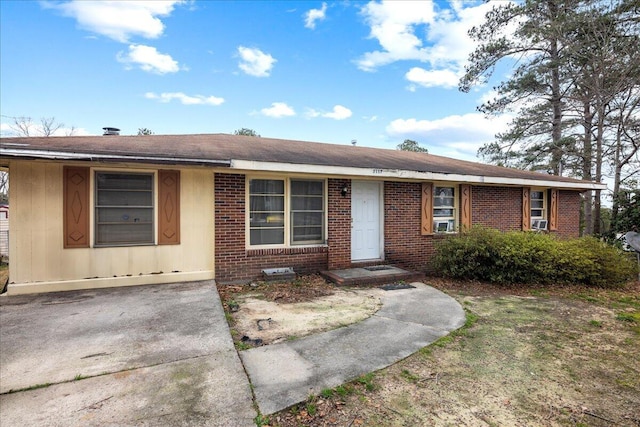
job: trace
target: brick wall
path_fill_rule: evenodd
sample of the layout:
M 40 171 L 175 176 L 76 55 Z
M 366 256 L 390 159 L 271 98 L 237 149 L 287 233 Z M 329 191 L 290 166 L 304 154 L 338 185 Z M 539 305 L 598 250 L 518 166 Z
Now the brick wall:
M 522 230 L 522 187 L 516 187 L 472 186 L 472 225 L 480 225 L 505 231 Z
M 249 250 L 245 249 L 245 215 L 246 211 L 245 190 L 245 175 L 215 173 L 215 236 L 216 280 L 221 283 L 246 282 L 261 277 L 261 269 L 272 268 L 293 267 L 297 273 L 310 273 L 319 271 L 327 268 L 327 247 L 261 249 Z
M 558 230 L 556 234 L 561 237 L 568 238 L 577 238 L 580 234 L 580 221 L 579 214 L 582 200 L 581 193 L 577 191 L 570 191 L 562 190 L 559 192 L 558 205 Z
M 332 270 L 349 268 L 351 265 L 351 180 L 347 179 L 328 179 L 328 244 L 329 248 L 328 261 L 328 269 Z M 344 198 L 340 192 L 345 185 L 347 188 L 347 194 Z
M 327 246 L 301 248 L 245 249 L 245 175 L 217 173 L 215 177 L 215 226 L 216 278 L 220 283 L 249 281 L 260 276 L 263 268 L 293 267 L 298 273 L 310 273 L 328 269 L 341 269 L 351 267 L 351 179 L 328 179 L 328 227 Z M 446 239 L 446 235 L 421 235 L 421 184 L 408 182 L 384 182 L 384 220 L 385 262 L 420 271 L 428 270 L 430 261 L 439 240 Z M 522 211 L 522 189 L 517 187 L 472 186 L 472 224 L 486 226 L 504 231 L 520 230 Z M 565 237 L 577 237 L 579 233 L 580 192 L 561 190 L 559 202 L 559 235 Z M 341 195 L 341 190 L 346 185 L 348 190 L 346 198 Z
M 234 280 L 239 272 L 247 270 L 247 263 L 245 251 L 245 175 L 222 174 L 216 173 L 214 177 L 215 199 L 215 256 L 216 280 Z
M 385 248 L 385 262 L 416 270 L 425 270 L 434 252 L 434 242 L 443 237 L 440 236 L 421 236 L 421 183 L 396 182 L 384 182 L 384 194 L 385 216 L 384 220 Z

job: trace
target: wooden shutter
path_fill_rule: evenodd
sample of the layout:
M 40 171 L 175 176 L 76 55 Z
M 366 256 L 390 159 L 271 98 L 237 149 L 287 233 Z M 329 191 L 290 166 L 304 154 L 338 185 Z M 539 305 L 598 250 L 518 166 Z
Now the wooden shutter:
M 180 172 L 175 170 L 158 170 L 158 177 L 158 245 L 173 244 L 180 244 Z
M 461 196 L 460 202 L 461 206 L 460 219 L 461 230 L 470 229 L 472 225 L 471 207 L 472 199 L 472 194 L 471 185 L 467 184 L 462 184 L 464 185 L 460 185 L 460 192 Z
M 421 234 L 424 235 L 433 234 L 433 183 L 422 183 L 422 191 L 421 214 Z
M 549 218 L 548 226 L 550 231 L 557 231 L 558 227 L 558 213 L 559 193 L 559 189 L 551 189 L 549 192 L 549 200 L 550 198 L 549 207 L 549 214 L 548 218 Z
M 89 234 L 89 192 L 90 188 L 89 181 L 89 176 L 90 170 L 86 167 L 69 167 L 65 166 L 63 169 L 63 222 L 64 248 L 88 248 L 90 243 Z
M 531 189 L 528 187 L 523 187 L 522 198 L 522 230 L 531 230 L 531 216 L 530 201 L 530 197 Z

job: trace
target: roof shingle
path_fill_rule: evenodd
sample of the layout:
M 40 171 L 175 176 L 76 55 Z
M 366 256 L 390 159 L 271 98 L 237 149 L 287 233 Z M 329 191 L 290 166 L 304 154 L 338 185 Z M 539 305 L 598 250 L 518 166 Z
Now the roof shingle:
M 10 150 L 13 156 L 20 156 L 20 152 L 25 153 L 23 157 L 38 157 L 32 153 L 56 152 L 90 156 L 123 156 L 134 162 L 137 158 L 152 157 L 178 163 L 194 163 L 198 159 L 211 162 L 219 161 L 229 163 L 234 160 L 285 163 L 302 165 L 331 166 L 464 175 L 579 183 L 585 184 L 585 181 L 521 170 L 460 160 L 429 154 L 396 150 L 291 140 L 223 134 L 191 134 L 187 135 L 109 136 L 91 136 L 4 138 L 0 139 L 0 151 L 5 155 Z

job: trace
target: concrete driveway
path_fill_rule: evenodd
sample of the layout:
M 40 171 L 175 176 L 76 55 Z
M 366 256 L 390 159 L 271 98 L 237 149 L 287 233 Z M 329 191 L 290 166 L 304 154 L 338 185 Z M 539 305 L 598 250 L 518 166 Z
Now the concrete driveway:
M 69 292 L 24 296 L 0 297 L 0 426 L 87 426 L 98 425 L 185 426 L 253 426 L 256 414 L 247 377 L 234 347 L 214 282 L 191 283 Z

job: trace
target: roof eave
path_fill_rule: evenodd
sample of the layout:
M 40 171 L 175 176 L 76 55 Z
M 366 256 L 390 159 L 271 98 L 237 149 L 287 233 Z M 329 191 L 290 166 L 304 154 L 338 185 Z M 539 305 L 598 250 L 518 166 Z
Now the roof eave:
M 61 160 L 89 161 L 94 162 L 122 162 L 183 165 L 206 166 L 230 167 L 232 161 L 215 159 L 215 160 L 199 158 L 200 159 L 172 157 L 131 155 L 121 154 L 112 154 L 81 152 L 72 152 L 33 150 L 0 148 L 0 155 L 10 157 L 24 159 Z
M 462 182 L 474 184 L 543 187 L 549 187 L 584 191 L 591 190 L 607 190 L 606 184 L 586 181 L 567 181 L 545 180 L 543 175 L 538 179 L 501 177 L 495 176 L 475 175 L 455 174 L 394 169 L 385 169 L 333 166 L 252 161 L 248 160 L 235 160 L 231 160 L 231 168 L 236 169 L 252 171 L 296 173 L 304 173 L 361 177 L 366 178 L 382 178 L 411 179 L 425 181 Z

